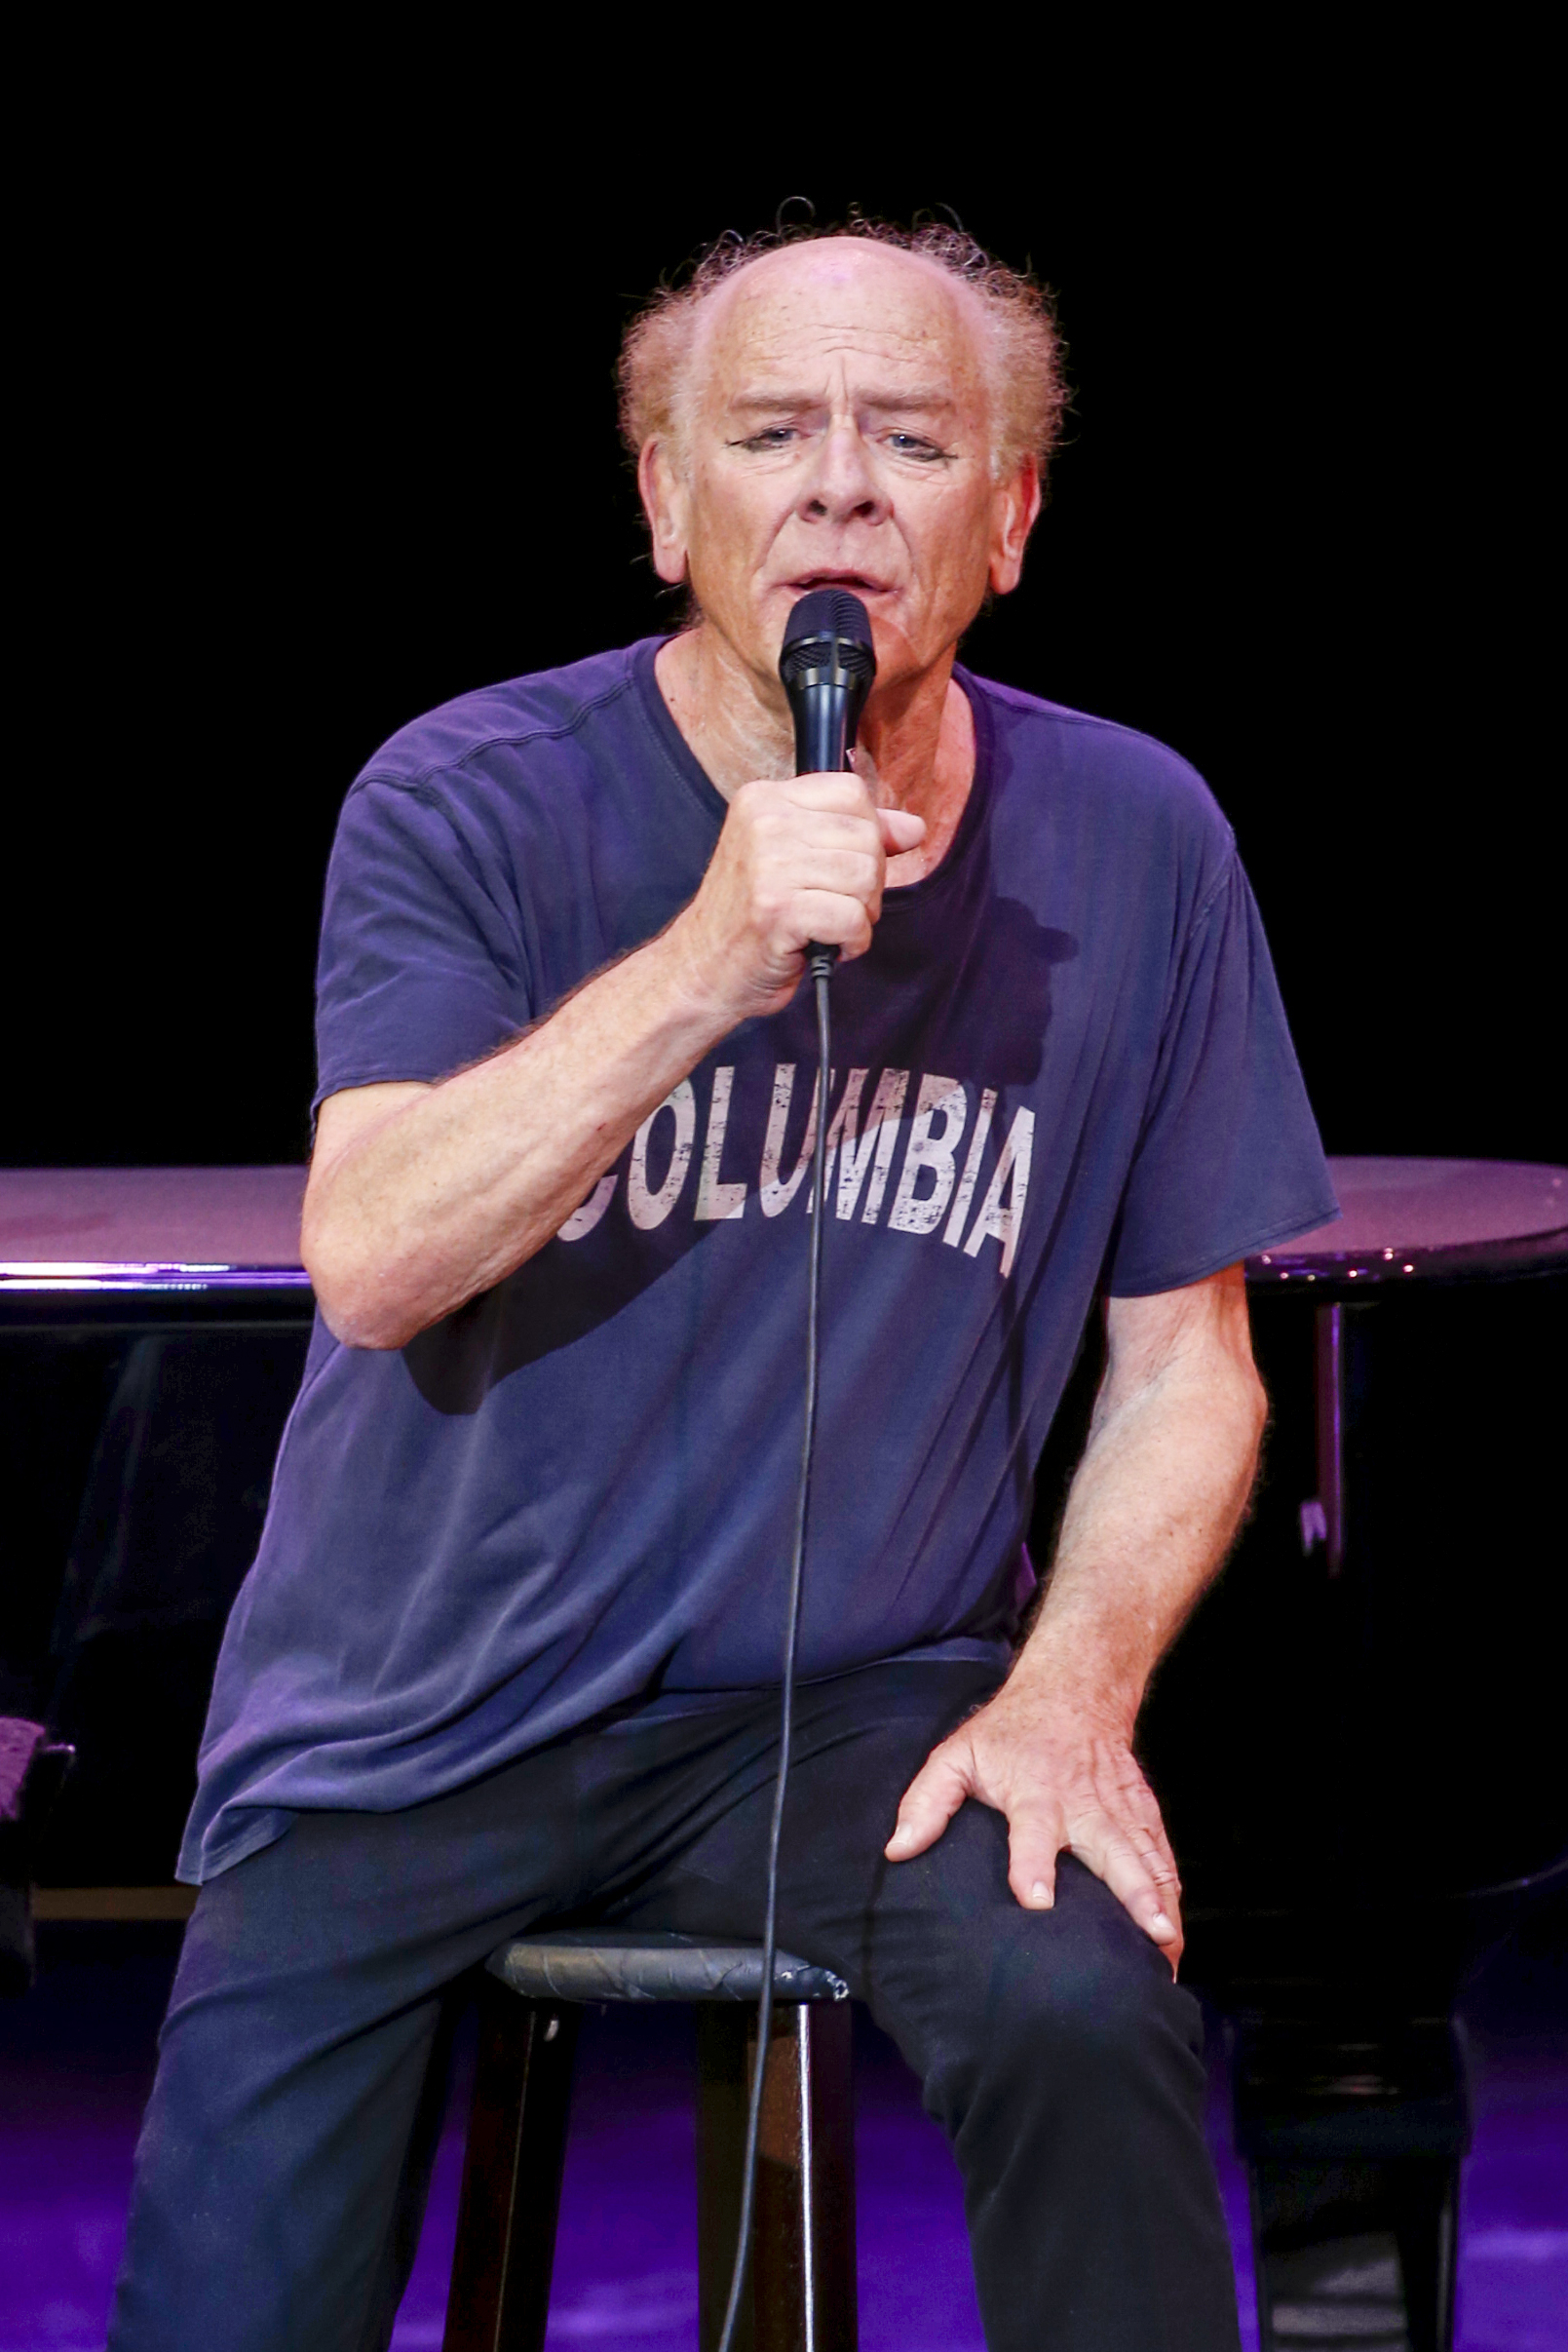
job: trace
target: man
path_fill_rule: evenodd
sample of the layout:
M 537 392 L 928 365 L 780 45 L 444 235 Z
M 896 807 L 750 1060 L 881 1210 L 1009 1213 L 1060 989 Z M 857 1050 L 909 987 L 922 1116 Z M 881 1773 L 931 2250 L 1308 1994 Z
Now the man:
M 759 1934 L 789 1516 L 798 1446 L 813 1060 L 803 944 L 838 945 L 821 1428 L 780 1920 L 784 1944 L 843 1973 L 916 2066 L 963 2169 L 980 2305 L 993 2347 L 1216 2347 L 1237 2341 L 1227 2243 L 1203 2139 L 1199 2013 L 1173 1980 L 1181 1940 L 1176 1869 L 1129 1743 L 1148 1674 L 1223 1555 L 1246 1500 L 1262 1423 L 1239 1259 L 1333 1213 L 1325 1174 L 1234 844 L 1199 780 L 1155 744 L 954 672 L 955 646 L 986 596 L 1016 584 L 1060 397 L 1049 319 L 1031 290 L 948 235 L 835 235 L 726 255 L 634 328 L 623 366 L 627 415 L 660 577 L 690 587 L 693 624 L 677 636 L 463 699 L 396 737 L 350 793 L 328 882 L 320 976 L 321 1104 L 304 1236 L 321 1313 L 257 1562 L 230 1621 L 182 1869 L 200 1884 L 140 2152 L 114 2345 L 355 2347 L 384 2343 L 409 2258 L 429 2152 L 429 2073 L 451 1986 L 505 1936 L 560 1915 L 749 1938 Z M 797 778 L 776 660 L 792 602 L 833 581 L 864 598 L 878 653 L 858 774 Z M 1031 1472 L 1097 1289 L 1107 1293 L 1108 1369 L 1043 1607 L 1016 1659 Z

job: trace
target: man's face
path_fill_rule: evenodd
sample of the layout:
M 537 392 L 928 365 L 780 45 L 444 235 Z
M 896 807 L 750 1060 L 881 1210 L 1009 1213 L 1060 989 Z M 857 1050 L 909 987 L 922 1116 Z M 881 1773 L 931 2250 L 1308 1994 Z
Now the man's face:
M 709 301 L 700 319 L 681 448 L 644 450 L 642 476 L 661 576 L 677 581 L 685 570 L 703 613 L 773 696 L 785 619 L 796 598 L 812 588 L 842 584 L 862 598 L 872 618 L 880 691 L 927 671 L 950 649 L 979 607 L 988 584 L 1003 592 L 1014 585 L 1039 498 L 1032 464 L 1000 483 L 991 472 L 992 422 L 976 299 L 933 263 L 855 239 L 801 244 L 752 263 Z

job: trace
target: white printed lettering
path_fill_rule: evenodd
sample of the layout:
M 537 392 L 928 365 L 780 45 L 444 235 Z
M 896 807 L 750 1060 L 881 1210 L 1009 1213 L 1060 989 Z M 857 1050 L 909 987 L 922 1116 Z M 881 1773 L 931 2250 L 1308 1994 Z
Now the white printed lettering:
M 869 1070 L 862 1068 L 852 1068 L 847 1077 L 844 1095 L 829 1122 L 824 1146 L 824 1193 L 831 1188 L 838 1148 L 847 1129 L 852 1138 L 855 1135 L 860 1099 Z M 807 1214 L 813 1214 L 814 1198 L 808 1193 Z M 837 1072 L 829 1072 L 829 1100 L 831 1097 L 831 1084 Z
M 765 1216 L 776 1216 L 788 1207 L 807 1173 L 815 1143 L 820 1081 L 815 1079 L 804 1138 L 792 1174 L 786 1178 L 781 1178 L 780 1168 L 792 1098 L 795 1064 L 777 1064 L 759 1177 L 759 1205 Z
M 745 1181 L 721 1181 L 719 1173 L 728 1121 L 734 1065 L 724 1065 L 714 1068 L 708 1128 L 694 1212 L 695 1220 L 737 1220 L 743 1216 L 746 1188 Z
M 605 1214 L 616 1186 L 617 1178 L 613 1173 L 601 1177 L 589 1199 L 558 1228 L 556 1238 L 567 1243 L 578 1241 L 593 1231 Z
M 966 1254 L 975 1256 L 987 1234 L 997 1239 L 1002 1247 L 1000 1273 L 1005 1278 L 1013 1268 L 1026 1197 L 1031 1163 L 1034 1112 L 1022 1107 L 1016 1113 L 977 1216 L 963 1247 Z M 1004 1187 L 1009 1195 L 1004 1203 Z
M 890 1229 L 928 1234 L 939 1221 L 956 1182 L 956 1150 L 967 1120 L 967 1097 L 960 1081 L 929 1074 L 922 1078 L 899 1186 L 888 1221 Z M 924 1172 L 932 1172 L 932 1191 L 921 1196 L 916 1189 Z M 933 1138 L 932 1122 L 938 1113 L 942 1116 L 942 1132 Z
M 996 1091 L 986 1087 L 982 1092 L 976 1122 L 947 1225 L 942 1237 L 945 1245 L 954 1246 L 958 1244 L 974 1194 L 985 1144 L 989 1134 L 997 1099 Z
M 874 1225 L 881 1206 L 897 1141 L 899 1125 L 909 1074 L 906 1070 L 884 1070 L 870 1105 L 864 1130 L 857 1141 L 853 1119 L 846 1121 L 838 1176 L 837 1213 L 841 1219 L 852 1219 L 869 1161 L 870 1171 L 862 1220 Z
M 690 1080 L 682 1080 L 638 1129 L 633 1141 L 628 1173 L 627 1205 L 632 1223 L 642 1230 L 654 1229 L 668 1217 L 681 1192 L 692 1154 L 696 1121 L 695 1098 Z M 647 1161 L 650 1137 L 657 1122 L 667 1110 L 672 1115 L 675 1133 L 670 1159 L 665 1181 L 656 1192 L 649 1190 Z

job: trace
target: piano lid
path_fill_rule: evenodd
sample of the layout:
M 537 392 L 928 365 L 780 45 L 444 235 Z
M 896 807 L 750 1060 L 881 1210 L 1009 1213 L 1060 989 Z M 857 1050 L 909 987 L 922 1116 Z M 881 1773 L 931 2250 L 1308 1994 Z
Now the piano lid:
M 308 1292 L 310 1283 L 301 1263 L 299 1234 L 306 1170 L 302 1167 L 0 1170 L 0 1292 L 33 1294 L 67 1292 L 273 1291 Z
M 299 1224 L 306 1170 L 290 1167 L 0 1171 L 0 1295 L 80 1292 L 309 1292 L 299 1252 Z M 1500 1272 L 1568 1261 L 1568 1168 L 1472 1160 L 1340 1157 L 1329 1163 L 1344 1218 L 1246 1261 L 1253 1284 L 1314 1282 L 1349 1292 L 1370 1283 Z
M 1568 1168 L 1496 1161 L 1337 1156 L 1328 1162 L 1343 1218 L 1247 1260 L 1246 1275 L 1253 1284 L 1300 1281 L 1331 1286 L 1344 1296 L 1372 1283 L 1506 1273 L 1568 1262 Z

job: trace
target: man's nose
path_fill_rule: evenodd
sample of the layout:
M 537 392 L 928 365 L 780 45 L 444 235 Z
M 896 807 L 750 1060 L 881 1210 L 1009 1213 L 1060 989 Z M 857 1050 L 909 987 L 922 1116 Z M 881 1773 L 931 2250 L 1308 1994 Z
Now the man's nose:
M 819 446 L 817 462 L 801 496 L 800 511 L 807 521 L 839 524 L 855 520 L 875 522 L 884 520 L 890 505 L 873 470 L 862 436 L 854 421 L 846 420 L 830 425 Z

